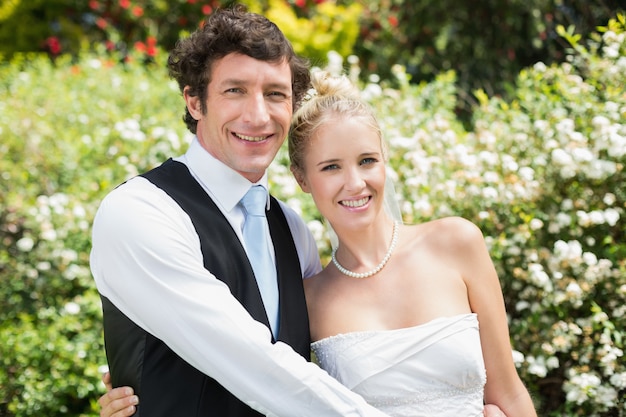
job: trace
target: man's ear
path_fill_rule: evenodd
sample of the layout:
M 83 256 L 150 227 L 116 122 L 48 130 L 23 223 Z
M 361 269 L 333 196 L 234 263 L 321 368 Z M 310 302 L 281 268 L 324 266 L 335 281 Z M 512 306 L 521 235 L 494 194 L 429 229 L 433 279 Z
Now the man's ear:
M 296 168 L 292 165 L 291 164 L 290 169 L 294 177 L 298 183 L 303 192 L 307 193 L 311 193 L 307 183 L 301 170 Z
M 199 96 L 193 96 L 189 94 L 190 88 L 189 86 L 185 86 L 183 90 L 183 95 L 187 108 L 192 116 L 195 120 L 199 120 L 203 117 L 201 102 Z

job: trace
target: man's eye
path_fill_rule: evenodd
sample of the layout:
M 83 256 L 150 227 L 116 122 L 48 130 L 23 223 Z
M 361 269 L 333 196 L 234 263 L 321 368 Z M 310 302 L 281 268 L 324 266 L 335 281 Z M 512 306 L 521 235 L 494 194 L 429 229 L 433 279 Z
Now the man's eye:
M 272 99 L 281 100 L 287 97 L 288 96 L 284 93 L 279 91 L 275 91 L 267 94 L 267 96 L 271 98 Z

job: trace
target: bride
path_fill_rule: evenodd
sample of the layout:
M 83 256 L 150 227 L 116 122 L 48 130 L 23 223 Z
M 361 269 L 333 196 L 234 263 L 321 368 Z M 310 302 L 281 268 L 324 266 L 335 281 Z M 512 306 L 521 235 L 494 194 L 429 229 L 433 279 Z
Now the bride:
M 482 416 L 484 402 L 498 405 L 508 417 L 536 415 L 530 396 L 520 380 L 512 359 L 507 322 L 499 281 L 480 230 L 469 221 L 456 217 L 445 218 L 417 225 L 402 225 L 385 210 L 385 151 L 379 126 L 370 108 L 359 99 L 358 93 L 345 78 L 333 78 L 319 73 L 312 76 L 316 93 L 294 116 L 289 134 L 289 148 L 293 174 L 304 191 L 310 193 L 321 214 L 327 219 L 338 238 L 338 246 L 332 251 L 332 262 L 319 274 L 304 281 L 311 330 L 312 348 L 323 368 L 373 405 L 392 416 Z
M 329 221 L 338 241 L 332 253 L 332 260 L 322 272 L 304 281 L 313 350 L 321 367 L 381 411 L 396 417 L 417 417 L 502 415 L 498 407 L 509 417 L 537 416 L 530 396 L 519 377 L 513 362 L 505 309 L 499 281 L 481 232 L 473 223 L 458 217 L 444 218 L 416 225 L 405 225 L 394 219 L 385 205 L 386 165 L 382 134 L 370 107 L 359 98 L 358 92 L 347 79 L 318 72 L 312 78 L 314 89 L 294 116 L 289 134 L 289 150 L 293 174 L 303 191 L 310 193 L 321 214 Z M 123 401 L 104 395 L 100 404 L 110 410 L 114 401 L 121 406 L 106 416 L 122 410 Z

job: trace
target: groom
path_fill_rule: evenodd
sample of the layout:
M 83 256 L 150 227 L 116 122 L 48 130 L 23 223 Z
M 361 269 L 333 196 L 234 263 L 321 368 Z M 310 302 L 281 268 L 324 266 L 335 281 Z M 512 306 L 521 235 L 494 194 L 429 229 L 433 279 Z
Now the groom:
M 178 82 L 186 104 L 184 120 L 195 137 L 187 153 L 119 186 L 106 197 L 99 208 L 93 227 L 92 271 L 103 300 L 106 351 L 114 386 L 130 386 L 141 398 L 141 406 L 125 387 L 111 390 L 100 399 L 101 416 L 172 416 L 257 416 L 261 415 L 344 416 L 384 416 L 309 361 L 308 321 L 301 279 L 321 270 L 315 242 L 301 219 L 289 207 L 270 197 L 264 197 L 270 232 L 262 239 L 271 242 L 278 285 L 273 304 L 262 296 L 249 258 L 253 245 L 244 241 L 242 230 L 247 213 L 239 201 L 253 185 L 267 186 L 267 168 L 285 139 L 293 110 L 309 86 L 308 67 L 295 55 L 288 41 L 272 22 L 239 8 L 216 11 L 203 27 L 177 45 L 168 61 L 170 73 Z M 270 313 L 278 304 L 277 317 Z
M 297 213 L 268 195 L 267 169 L 286 137 L 293 110 L 310 85 L 307 63 L 297 56 L 281 31 L 270 20 L 239 7 L 215 12 L 198 31 L 179 43 L 168 58 L 169 74 L 177 80 L 186 104 L 184 120 L 195 137 L 184 155 L 171 159 L 151 171 L 127 181 L 108 194 L 99 207 L 93 226 L 91 267 L 103 304 L 105 346 L 114 386 L 131 386 L 142 400 L 132 411 L 141 416 L 250 416 L 271 415 L 332 416 L 385 416 L 310 362 L 309 331 L 302 279 L 321 271 L 315 240 Z M 244 199 L 250 189 L 260 190 L 262 223 L 270 228 L 252 242 L 244 240 L 246 224 L 252 221 Z M 269 272 L 260 273 L 251 261 L 252 252 L 264 242 L 269 243 Z M 275 273 L 266 294 L 261 279 Z M 111 410 L 104 395 L 102 416 Z

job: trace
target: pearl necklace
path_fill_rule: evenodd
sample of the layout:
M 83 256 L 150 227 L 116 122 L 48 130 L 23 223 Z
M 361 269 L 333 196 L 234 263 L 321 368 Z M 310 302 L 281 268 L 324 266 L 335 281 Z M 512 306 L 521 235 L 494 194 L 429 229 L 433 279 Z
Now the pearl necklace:
M 367 272 L 359 273 L 354 272 L 347 269 L 340 265 L 336 258 L 336 254 L 338 247 L 332 250 L 331 257 L 332 261 L 339 271 L 345 275 L 358 279 L 365 278 L 372 276 L 381 271 L 389 260 L 395 247 L 397 243 L 398 235 L 398 221 L 394 221 L 393 231 L 392 238 L 389 248 L 386 254 L 380 263 L 373 269 Z

